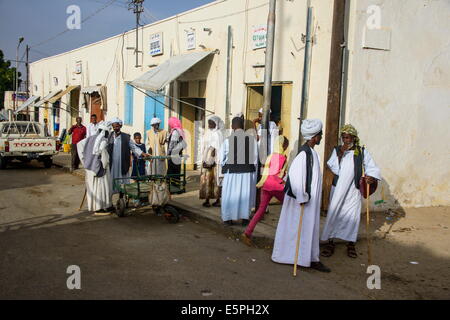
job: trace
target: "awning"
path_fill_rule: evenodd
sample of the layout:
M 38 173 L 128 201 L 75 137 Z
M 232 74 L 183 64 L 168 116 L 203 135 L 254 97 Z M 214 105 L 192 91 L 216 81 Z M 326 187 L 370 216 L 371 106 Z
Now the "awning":
M 60 90 L 56 90 L 58 91 L 51 92 L 48 94 L 42 99 L 36 103 L 35 102 L 34 107 L 38 107 L 42 105 L 47 102 L 49 102 L 49 98 L 50 99 L 56 95 L 60 92 L 62 91 Z
M 53 103 L 54 103 L 62 97 L 70 92 L 75 89 L 81 87 L 78 85 L 73 85 L 75 86 L 70 86 L 66 88 L 66 89 L 52 97 L 48 99 L 48 102 Z
M 102 86 L 87 86 L 89 87 L 84 87 L 81 89 L 81 93 L 93 94 L 91 93 L 95 92 L 100 92 Z
M 33 96 L 29 98 L 13 113 L 17 114 L 21 111 L 24 110 L 31 105 L 36 102 L 39 98 L 39 96 Z
M 196 52 L 172 57 L 159 66 L 145 73 L 136 79 L 130 82 L 131 85 L 146 90 L 157 91 L 163 88 L 168 84 L 180 76 L 192 67 L 214 52 L 212 51 L 205 51 L 201 52 Z

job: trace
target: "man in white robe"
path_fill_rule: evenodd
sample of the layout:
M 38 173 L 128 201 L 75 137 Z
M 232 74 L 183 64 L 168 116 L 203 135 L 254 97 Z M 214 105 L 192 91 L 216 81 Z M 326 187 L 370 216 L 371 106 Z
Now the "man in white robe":
M 249 221 L 249 217 L 251 210 L 255 205 L 256 193 L 256 181 L 257 177 L 256 172 L 258 157 L 255 137 L 243 131 L 244 124 L 242 118 L 236 117 L 232 121 L 233 134 L 224 141 L 220 153 L 220 161 L 224 178 L 222 184 L 222 198 L 221 213 L 222 219 L 226 225 L 232 225 L 234 220 L 242 220 L 242 225 L 247 225 Z
M 147 147 L 148 153 L 154 156 L 166 156 L 166 147 L 165 147 L 167 136 L 167 131 L 160 128 L 161 119 L 155 117 L 151 121 L 151 129 L 147 131 Z M 166 175 L 166 159 L 154 159 L 149 161 L 148 160 L 147 173 L 149 175 Z
M 294 264 L 295 260 L 297 243 L 299 221 L 301 212 L 301 205 L 304 205 L 304 211 L 301 228 L 301 235 L 299 248 L 297 265 L 314 269 L 323 272 L 330 272 L 330 269 L 324 266 L 319 259 L 320 251 L 319 247 L 320 211 L 322 187 L 322 179 L 319 156 L 313 146 L 320 144 L 322 137 L 322 122 L 317 119 L 309 120 L 307 119 L 302 122 L 301 131 L 304 138 L 307 142 L 301 147 L 301 151 L 293 161 L 289 169 L 285 189 L 285 196 L 279 221 L 276 232 L 272 257 L 273 262 L 288 264 Z
M 359 146 L 359 140 L 357 130 L 351 125 L 345 125 L 341 130 L 341 137 L 343 144 L 335 148 L 330 158 L 327 163 L 328 166 L 335 175 L 333 190 L 325 224 L 320 240 L 329 241 L 322 252 L 322 256 L 329 257 L 334 253 L 335 246 L 333 239 L 335 238 L 347 241 L 347 255 L 352 258 L 356 258 L 357 256 L 355 245 L 357 239 L 360 221 L 362 197 L 359 188 L 359 181 L 364 169 L 369 184 L 374 183 L 375 179 L 381 180 L 380 170 L 376 165 L 370 154 L 366 149 Z M 357 177 L 355 177 L 355 165 L 357 170 Z
M 108 151 L 110 155 L 111 159 L 110 165 L 112 178 L 112 186 L 114 195 L 120 191 L 116 188 L 116 184 L 129 184 L 131 180 L 127 179 L 131 176 L 130 172 L 131 161 L 130 156 L 132 151 L 137 158 L 141 156 L 146 157 L 150 156 L 148 153 L 143 153 L 141 149 L 137 147 L 128 134 L 121 132 L 122 122 L 119 118 L 115 118 L 110 121 L 114 131 L 109 138 Z M 114 184 L 114 179 L 118 179 Z M 119 197 L 124 197 L 121 193 Z
M 110 131 L 110 124 L 103 122 L 98 125 L 98 131 L 96 134 L 84 139 L 77 144 L 78 154 L 85 171 L 86 194 L 88 211 L 95 212 L 95 215 L 101 215 L 110 214 L 110 212 L 103 213 L 112 208 L 111 197 L 112 191 L 110 167 L 109 168 L 110 158 L 107 150 L 108 138 Z

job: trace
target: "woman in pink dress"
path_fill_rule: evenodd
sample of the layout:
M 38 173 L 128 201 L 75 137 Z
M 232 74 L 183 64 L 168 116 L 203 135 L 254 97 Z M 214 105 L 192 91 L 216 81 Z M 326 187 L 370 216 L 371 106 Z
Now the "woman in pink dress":
M 253 246 L 251 239 L 253 231 L 256 225 L 263 217 L 270 202 L 273 197 L 277 198 L 281 202 L 283 202 L 284 196 L 284 181 L 283 179 L 287 164 L 286 149 L 288 148 L 289 142 L 287 138 L 281 135 L 276 138 L 274 145 L 274 152 L 267 158 L 261 179 L 256 187 L 258 188 L 262 188 L 260 205 L 257 211 L 251 220 L 245 231 L 242 235 L 242 239 L 244 243 L 250 246 Z

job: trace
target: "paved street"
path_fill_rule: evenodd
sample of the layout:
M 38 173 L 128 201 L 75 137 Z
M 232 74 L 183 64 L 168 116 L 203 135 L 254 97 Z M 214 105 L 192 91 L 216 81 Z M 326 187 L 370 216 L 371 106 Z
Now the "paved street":
M 374 256 L 382 267 L 382 290 L 368 290 L 363 241 L 359 246 L 360 257 L 353 260 L 345 257 L 344 247 L 338 246 L 334 257 L 323 260 L 334 272 L 327 274 L 301 269 L 296 280 L 292 276 L 292 267 L 273 263 L 270 259 L 271 248 L 257 249 L 247 247 L 220 229 L 186 217 L 178 224 L 170 224 L 147 208 L 137 209 L 131 217 L 119 218 L 115 216 L 95 217 L 85 211 L 78 211 L 84 188 L 82 179 L 57 168 L 43 169 L 41 165 L 26 165 L 18 163 L 0 173 L 0 299 L 28 298 L 33 299 L 264 299 L 371 299 L 448 298 L 448 251 L 447 247 L 448 229 L 430 232 L 425 220 L 415 222 L 417 231 L 394 233 L 386 239 L 375 241 Z M 68 265 L 78 265 L 81 269 L 81 290 L 68 290 L 66 286 Z M 448 223 L 448 210 L 443 213 L 430 211 L 429 216 L 445 216 L 433 221 L 433 225 Z M 419 261 L 420 265 L 412 265 L 408 261 Z M 427 241 L 435 249 L 429 250 Z
M 82 195 L 83 188 L 81 179 L 54 168 L 49 170 L 19 164 L 19 168 L 0 171 L 0 178 L 3 182 L 0 188 L 1 209 L 0 238 L 0 299 L 32 298 L 69 299 L 73 298 L 150 299 L 284 299 L 327 298 L 336 299 L 365 298 L 364 296 L 334 283 L 325 276 L 303 271 L 297 279 L 292 278 L 291 267 L 272 263 L 268 252 L 249 248 L 233 239 L 228 239 L 221 234 L 190 221 L 185 220 L 176 225 L 171 224 L 147 211 L 126 218 L 108 217 L 95 218 L 86 213 L 77 212 Z M 66 286 L 66 267 L 74 264 L 80 266 L 82 290 L 68 290 Z

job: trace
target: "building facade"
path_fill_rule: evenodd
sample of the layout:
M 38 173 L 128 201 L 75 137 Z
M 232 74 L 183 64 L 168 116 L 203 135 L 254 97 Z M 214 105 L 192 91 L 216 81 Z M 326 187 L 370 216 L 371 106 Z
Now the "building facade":
M 228 121 L 241 111 L 249 121 L 256 118 L 258 109 L 262 107 L 265 52 L 265 34 L 268 11 L 268 0 L 220 0 L 145 26 L 138 29 L 139 45 L 137 59 L 134 48 L 136 35 L 134 30 L 67 52 L 34 62 L 30 65 L 32 95 L 40 96 L 39 121 L 47 118 L 55 134 L 74 123 L 74 118 L 80 114 L 87 124 L 90 114 L 95 113 L 101 119 L 110 119 L 116 116 L 124 120 L 123 131 L 131 133 L 148 131 L 150 119 L 156 115 L 162 119 L 166 129 L 169 116 L 179 117 L 188 134 L 190 168 L 199 160 L 199 144 L 205 117 L 213 113 Z M 342 92 L 341 123 L 350 122 L 360 131 L 361 138 L 382 170 L 383 180 L 370 205 L 376 209 L 401 206 L 426 206 L 449 205 L 448 132 L 446 122 L 449 118 L 450 85 L 449 62 L 450 47 L 448 42 L 450 3 L 445 0 L 347 0 L 345 55 Z M 299 135 L 299 121 L 302 90 L 308 1 L 277 0 L 272 98 L 272 115 L 281 121 L 283 132 L 290 140 L 290 156 L 295 156 Z M 312 0 L 308 3 L 313 9 L 313 38 L 308 101 L 305 117 L 326 119 L 334 0 Z M 187 60 L 202 52 L 207 54 L 181 74 L 167 72 L 167 84 L 150 90 L 132 85 L 136 79 L 174 63 L 182 55 Z M 322 158 L 322 168 L 326 161 L 322 144 L 317 149 Z M 432 138 L 435 134 L 444 139 L 444 143 Z M 424 132 L 422 128 L 432 128 L 432 132 Z

